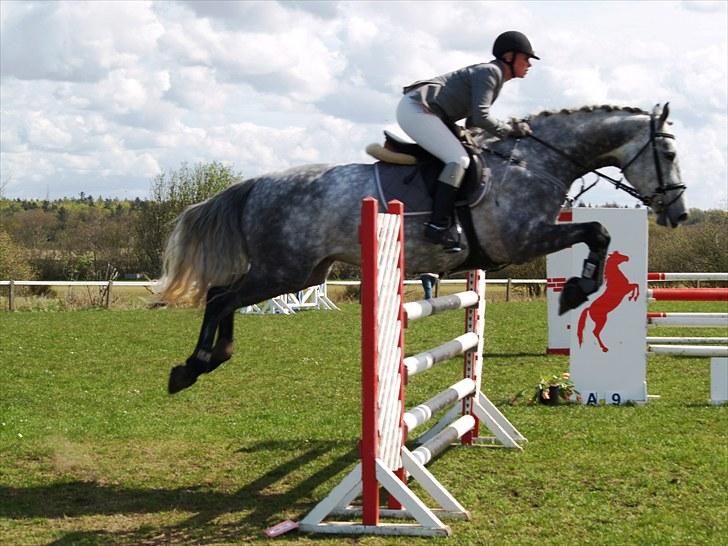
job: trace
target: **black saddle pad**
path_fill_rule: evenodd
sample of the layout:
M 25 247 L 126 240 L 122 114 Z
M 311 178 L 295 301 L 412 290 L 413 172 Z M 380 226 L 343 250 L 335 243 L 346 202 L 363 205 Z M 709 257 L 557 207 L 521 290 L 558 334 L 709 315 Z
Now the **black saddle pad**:
M 374 173 L 379 199 L 384 207 L 388 201 L 396 199 L 404 203 L 405 214 L 430 214 L 433 207 L 433 198 L 437 180 L 443 166 L 441 162 L 432 161 L 409 166 L 378 162 L 374 164 Z M 490 187 L 490 171 L 484 165 L 480 180 L 470 177 L 466 177 L 459 191 L 456 206 L 474 206 L 484 198 Z

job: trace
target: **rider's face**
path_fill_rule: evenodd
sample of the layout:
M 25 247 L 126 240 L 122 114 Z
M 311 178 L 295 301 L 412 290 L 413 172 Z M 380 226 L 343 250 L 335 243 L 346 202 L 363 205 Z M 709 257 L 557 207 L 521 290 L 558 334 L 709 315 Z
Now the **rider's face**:
M 530 59 L 527 54 L 521 53 L 517 53 L 513 67 L 514 77 L 519 78 L 523 78 L 527 75 L 528 71 L 531 66 Z

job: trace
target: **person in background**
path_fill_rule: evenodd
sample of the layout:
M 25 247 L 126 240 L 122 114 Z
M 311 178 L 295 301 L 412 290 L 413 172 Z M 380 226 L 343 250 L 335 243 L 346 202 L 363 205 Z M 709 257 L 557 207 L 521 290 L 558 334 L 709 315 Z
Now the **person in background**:
M 434 285 L 438 282 L 439 276 L 434 273 L 425 273 L 420 276 L 420 278 L 424 291 L 424 297 L 427 301 L 432 298 L 432 289 Z

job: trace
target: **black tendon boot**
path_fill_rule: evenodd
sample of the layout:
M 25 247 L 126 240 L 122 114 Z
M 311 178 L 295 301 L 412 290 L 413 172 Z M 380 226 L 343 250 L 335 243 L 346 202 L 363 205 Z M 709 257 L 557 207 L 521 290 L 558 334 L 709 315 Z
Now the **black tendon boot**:
M 434 200 L 432 216 L 429 223 L 425 224 L 425 238 L 430 242 L 441 245 L 446 252 L 451 253 L 459 252 L 463 250 L 460 240 L 462 231 L 459 225 L 453 219 L 453 212 L 456 195 L 465 171 L 459 164 L 449 162 L 439 177 Z

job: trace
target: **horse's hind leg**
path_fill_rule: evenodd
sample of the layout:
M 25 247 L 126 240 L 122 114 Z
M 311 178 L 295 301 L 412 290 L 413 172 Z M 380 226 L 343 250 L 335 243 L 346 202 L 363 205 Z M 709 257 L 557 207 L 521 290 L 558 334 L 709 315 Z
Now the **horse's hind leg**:
M 184 365 L 175 366 L 170 373 L 168 385 L 168 393 L 173 394 L 190 386 L 195 383 L 199 375 L 212 371 L 232 356 L 233 340 L 234 310 L 239 306 L 238 294 L 230 287 L 223 288 L 213 288 L 208 291 L 205 312 L 198 342 L 193 353 L 186 361 Z M 215 343 L 215 335 L 217 331 L 217 342 Z
M 594 321 L 594 325 L 593 333 L 600 347 L 603 352 L 608 352 L 609 350 L 607 346 L 603 342 L 601 338 L 601 333 L 606 324 L 607 316 L 605 315 L 599 315 L 595 320 L 593 316 Z
M 230 312 L 225 316 L 221 320 L 218 328 L 217 339 L 213 348 L 209 369 L 211 371 L 232 357 L 233 349 L 234 312 Z

